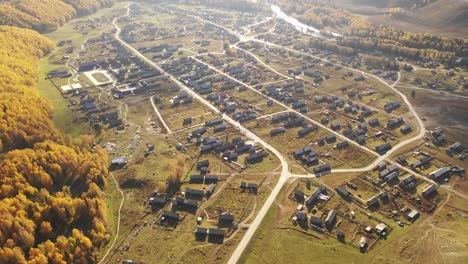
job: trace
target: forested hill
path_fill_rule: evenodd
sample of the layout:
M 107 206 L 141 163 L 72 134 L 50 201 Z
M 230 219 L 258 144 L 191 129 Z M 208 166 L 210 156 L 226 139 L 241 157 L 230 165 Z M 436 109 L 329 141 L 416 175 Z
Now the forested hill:
M 105 217 L 105 207 L 102 189 L 106 186 L 107 164 L 107 155 L 104 149 L 94 146 L 92 138 L 87 136 L 75 139 L 58 131 L 51 120 L 52 110 L 48 101 L 40 97 L 35 89 L 38 73 L 38 59 L 53 49 L 53 44 L 35 31 L 0 25 L 0 256 L 0 263 L 95 263 L 97 258 L 97 249 L 109 239 Z
M 116 0 L 6 0 L 4 1 L 0 1 L 0 25 L 6 25 L 15 26 L 23 28 L 33 29 L 42 33 L 47 32 L 54 31 L 58 26 L 62 25 L 67 21 L 77 16 L 93 13 L 102 7 L 111 5 Z

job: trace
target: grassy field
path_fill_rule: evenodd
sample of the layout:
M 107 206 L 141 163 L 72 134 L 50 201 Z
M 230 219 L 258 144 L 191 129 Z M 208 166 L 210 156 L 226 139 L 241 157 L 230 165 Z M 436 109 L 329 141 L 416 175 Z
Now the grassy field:
M 287 219 L 295 206 L 291 203 L 285 202 L 286 190 L 291 190 L 287 185 L 277 198 L 281 206 L 273 205 L 242 256 L 239 263 L 308 263 L 312 261 L 320 263 L 444 263 L 465 263 L 468 259 L 468 255 L 466 251 L 466 245 L 468 239 L 466 235 L 468 224 L 463 212 L 467 207 L 459 201 L 457 197 L 452 196 L 448 202 L 449 207 L 445 207 L 431 216 L 424 216 L 415 224 L 402 228 L 396 226 L 387 239 L 381 240 L 368 252 L 363 254 L 354 246 L 340 243 L 336 238 L 327 237 L 316 233 L 307 235 L 291 225 Z M 333 181 L 332 177 L 352 178 L 356 175 L 332 175 L 320 179 L 329 182 Z M 366 221 L 367 216 L 362 214 L 362 221 Z M 332 203 L 326 206 L 337 206 Z
M 38 86 L 38 90 L 41 96 L 45 97 L 52 101 L 54 109 L 54 121 L 57 127 L 66 133 L 75 136 L 92 133 L 90 127 L 84 119 L 82 114 L 75 112 L 70 106 L 68 101 L 64 99 L 60 92 L 50 81 L 45 79 L 48 71 L 59 69 L 67 69 L 63 64 L 67 61 L 62 58 L 65 55 L 64 48 L 57 47 L 51 54 L 41 59 L 39 67 L 40 70 Z M 110 23 L 105 23 L 89 31 L 84 35 L 74 26 L 88 20 L 89 17 L 105 17 L 126 5 L 123 3 L 118 3 L 112 8 L 101 9 L 95 14 L 70 21 L 55 31 L 44 35 L 56 43 L 62 40 L 71 40 L 73 48 L 77 49 L 89 38 L 97 36 L 100 31 L 113 28 Z

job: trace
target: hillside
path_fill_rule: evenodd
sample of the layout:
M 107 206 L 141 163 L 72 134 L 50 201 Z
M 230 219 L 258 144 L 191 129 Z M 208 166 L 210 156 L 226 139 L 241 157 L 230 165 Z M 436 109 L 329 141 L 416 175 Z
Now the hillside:
M 15 26 L 23 28 L 33 29 L 42 33 L 53 31 L 58 27 L 74 17 L 91 13 L 104 6 L 108 6 L 114 2 L 114 0 L 5 0 L 0 5 L 0 25 L 6 25 Z
M 35 31 L 0 25 L 0 189 L 0 263 L 91 263 L 96 261 L 96 250 L 109 239 L 106 227 L 104 202 L 102 189 L 106 186 L 107 164 L 107 155 L 104 149 L 93 147 L 93 139 L 87 136 L 75 139 L 61 133 L 55 128 L 51 119 L 53 112 L 48 101 L 40 97 L 35 89 L 37 80 L 39 59 L 53 49 L 53 44 Z
M 337 0 L 333 1 L 318 1 L 323 3 L 327 2 L 337 7 L 344 8 L 355 14 L 363 15 L 376 24 L 381 24 L 390 26 L 394 26 L 406 31 L 421 32 L 431 32 L 450 37 L 457 37 L 468 38 L 468 33 L 466 29 L 468 26 L 468 2 L 464 0 L 412 0 L 408 1 L 400 0 Z

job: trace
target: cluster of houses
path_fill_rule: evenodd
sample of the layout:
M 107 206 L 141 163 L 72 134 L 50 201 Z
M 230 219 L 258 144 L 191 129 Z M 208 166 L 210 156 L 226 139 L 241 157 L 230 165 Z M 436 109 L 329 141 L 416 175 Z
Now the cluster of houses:
M 289 82 L 282 85 L 269 84 L 264 87 L 261 85 L 257 87 L 264 90 L 261 91 L 268 96 L 286 104 L 289 104 L 293 108 L 303 113 L 307 113 L 308 109 L 307 105 L 304 101 L 299 99 L 299 95 L 304 93 L 304 87 L 303 83 L 299 82 Z

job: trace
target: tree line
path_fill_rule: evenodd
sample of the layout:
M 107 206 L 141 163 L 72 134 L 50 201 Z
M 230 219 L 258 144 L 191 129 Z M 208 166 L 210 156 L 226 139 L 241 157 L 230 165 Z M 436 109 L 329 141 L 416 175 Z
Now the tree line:
M 8 25 L 31 29 L 44 33 L 56 30 L 60 26 L 74 17 L 89 14 L 94 12 L 98 9 L 102 7 L 111 5 L 116 0 L 8 0 L 0 2 L 0 25 Z
M 0 220 L 0 263 L 92 263 L 97 261 L 97 249 L 110 239 L 107 229 L 105 205 L 102 190 L 106 187 L 107 165 L 107 152 L 94 144 L 92 136 L 85 136 L 75 139 L 63 134 L 55 128 L 51 119 L 53 112 L 50 103 L 39 96 L 35 88 L 37 81 L 39 59 L 53 49 L 53 43 L 35 31 L 0 25 Z

